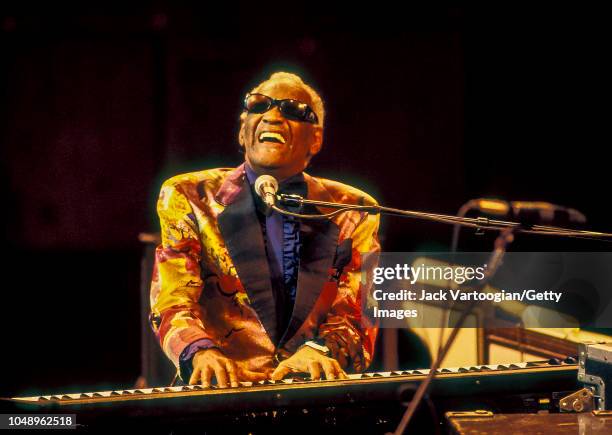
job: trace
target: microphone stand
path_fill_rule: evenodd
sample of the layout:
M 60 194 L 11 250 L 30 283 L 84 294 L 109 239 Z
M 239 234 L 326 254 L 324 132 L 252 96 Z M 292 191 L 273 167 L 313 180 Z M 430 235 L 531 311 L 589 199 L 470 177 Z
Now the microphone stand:
M 314 219 L 331 218 L 345 211 L 364 211 L 376 214 L 384 214 L 432 221 L 474 228 L 478 231 L 487 230 L 502 230 L 506 228 L 512 228 L 515 233 L 523 233 L 603 240 L 612 242 L 612 234 L 592 231 L 567 229 L 560 227 L 541 225 L 528 225 L 523 223 L 485 218 L 486 217 L 471 218 L 424 212 L 398 209 L 379 205 L 361 205 L 347 204 L 305 199 L 298 195 L 277 194 L 276 199 L 281 203 L 295 207 L 298 206 L 311 205 L 319 207 L 337 209 L 333 212 L 321 214 L 301 214 L 282 209 L 275 204 L 270 208 L 282 214 L 305 219 Z
M 479 301 L 475 298 L 462 312 L 443 347 L 439 352 L 429 371 L 428 375 L 420 384 L 395 431 L 386 435 L 402 435 L 426 393 L 428 388 L 436 374 L 441 363 L 450 349 L 456 338 L 460 329 L 470 313 L 475 308 Z M 479 293 L 493 277 L 503 262 L 503 258 L 506 252 L 507 247 L 514 239 L 515 228 L 506 228 L 501 231 L 494 244 L 494 249 L 488 261 L 487 272 L 484 278 L 474 290 Z
M 279 213 L 303 219 L 314 219 L 331 218 L 345 211 L 364 211 L 376 214 L 385 214 L 432 221 L 474 228 L 478 231 L 487 230 L 496 230 L 500 231 L 488 262 L 487 272 L 484 278 L 475 289 L 479 293 L 495 274 L 501 265 L 508 245 L 514 240 L 514 235 L 518 233 L 549 235 L 565 237 L 595 239 L 605 241 L 612 241 L 612 234 L 582 230 L 573 230 L 559 227 L 540 225 L 528 225 L 516 222 L 496 220 L 481 217 L 477 218 L 470 218 L 392 208 L 378 205 L 355 205 L 305 199 L 298 195 L 279 194 L 275 197 L 280 203 L 293 206 L 313 205 L 319 207 L 335 209 L 333 212 L 320 214 L 302 214 L 292 212 L 282 209 L 275 204 L 270 207 Z M 429 386 L 437 373 L 438 368 L 454 342 L 462 325 L 479 301 L 475 298 L 462 312 L 444 345 L 440 350 L 425 379 L 420 384 L 403 416 L 394 432 L 386 435 L 402 435 L 415 413 Z

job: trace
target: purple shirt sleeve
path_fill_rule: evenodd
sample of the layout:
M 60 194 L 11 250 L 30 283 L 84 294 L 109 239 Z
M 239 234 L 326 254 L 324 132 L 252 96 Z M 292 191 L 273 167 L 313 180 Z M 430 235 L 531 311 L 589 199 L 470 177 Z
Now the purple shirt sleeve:
M 192 361 L 193 357 L 198 351 L 217 347 L 212 340 L 208 339 L 201 339 L 192 343 L 185 348 L 181 354 L 179 360 L 180 372 L 180 376 L 183 381 L 187 384 L 191 376 L 193 370 Z

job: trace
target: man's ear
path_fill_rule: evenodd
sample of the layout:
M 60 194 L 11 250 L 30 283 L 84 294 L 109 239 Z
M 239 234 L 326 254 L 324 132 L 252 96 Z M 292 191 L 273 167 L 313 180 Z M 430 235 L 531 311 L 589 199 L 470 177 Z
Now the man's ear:
M 320 151 L 322 147 L 323 133 L 322 129 L 320 126 L 316 126 L 314 131 L 313 133 L 314 139 L 310 146 L 309 150 L 310 152 L 310 156 L 312 156 L 316 155 Z
M 245 148 L 245 131 L 244 133 L 246 114 L 242 113 L 240 117 L 240 127 L 238 136 L 238 140 L 241 148 Z

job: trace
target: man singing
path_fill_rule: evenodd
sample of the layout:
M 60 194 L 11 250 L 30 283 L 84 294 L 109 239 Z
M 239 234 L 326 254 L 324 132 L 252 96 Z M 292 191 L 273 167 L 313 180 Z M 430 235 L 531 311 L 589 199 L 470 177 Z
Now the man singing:
M 279 71 L 254 89 L 245 97 L 238 139 L 245 152 L 245 162 L 235 169 L 220 168 L 175 176 L 164 183 L 158 201 L 162 243 L 157 249 L 151 291 L 151 323 L 165 353 L 177 367 L 183 382 L 210 386 L 214 378 L 219 387 L 237 386 L 239 381 L 280 379 L 291 373 L 307 373 L 314 379 L 346 378 L 345 370 L 364 371 L 371 362 L 377 329 L 361 316 L 361 296 L 365 289 L 361 283 L 361 254 L 378 251 L 378 215 L 355 211 L 344 212 L 332 218 L 300 219 L 268 211 L 253 187 L 258 176 L 268 174 L 279 180 L 279 193 L 297 194 L 309 199 L 350 204 L 373 205 L 376 201 L 365 193 L 342 183 L 313 177 L 303 172 L 312 157 L 322 149 L 324 110 L 320 96 L 296 75 Z M 316 207 L 305 207 L 300 213 L 322 213 Z

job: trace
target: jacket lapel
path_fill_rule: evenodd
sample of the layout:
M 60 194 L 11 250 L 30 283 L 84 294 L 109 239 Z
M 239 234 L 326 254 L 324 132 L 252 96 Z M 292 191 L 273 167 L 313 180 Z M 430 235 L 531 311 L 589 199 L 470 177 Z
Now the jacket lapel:
M 325 283 L 329 278 L 329 272 L 333 265 L 339 234 L 339 226 L 331 219 L 319 219 L 315 220 L 303 219 L 300 223 L 301 252 L 295 305 L 288 327 L 279 344 L 281 348 L 288 340 L 292 338 L 302 325 L 312 310 L 322 290 Z M 308 199 L 312 199 L 331 202 L 333 199 L 327 190 L 316 180 L 304 172 L 304 178 L 307 184 L 308 194 Z M 329 209 L 322 210 L 314 207 L 301 211 L 306 214 L 330 212 Z
M 243 175 L 240 179 L 234 172 L 221 188 L 217 198 L 230 200 L 222 204 L 226 207 L 218 216 L 218 225 L 239 278 L 249 297 L 250 302 L 272 341 L 276 342 L 277 336 L 276 313 L 275 299 L 272 290 L 269 267 L 265 251 L 265 247 L 260 225 L 256 214 L 255 205 L 248 182 Z M 241 171 L 244 176 L 244 169 L 242 165 L 235 172 Z
M 332 221 L 326 220 L 302 220 L 300 226 L 301 247 L 296 299 L 289 325 L 279 344 L 281 348 L 300 328 L 312 310 L 320 294 L 325 283 L 329 277 L 329 271 L 332 267 L 340 228 Z

